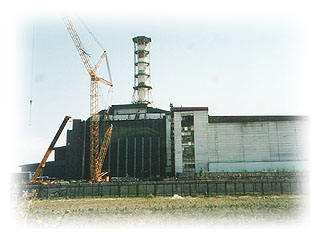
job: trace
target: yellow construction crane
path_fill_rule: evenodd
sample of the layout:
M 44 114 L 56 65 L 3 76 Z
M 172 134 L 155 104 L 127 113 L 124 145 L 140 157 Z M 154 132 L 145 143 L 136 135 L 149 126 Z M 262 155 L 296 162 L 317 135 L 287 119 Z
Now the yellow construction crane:
M 99 151 L 99 111 L 98 82 L 101 82 L 109 86 L 114 86 L 110 82 L 96 75 L 96 71 L 97 71 L 102 61 L 106 56 L 106 52 L 105 50 L 93 68 L 88 53 L 84 50 L 83 45 L 70 19 L 67 15 L 63 15 L 63 20 L 70 35 L 78 52 L 83 63 L 90 76 L 91 80 L 90 89 L 90 150 L 90 173 L 91 181 L 96 182 L 101 181 L 106 172 L 101 173 L 102 168 L 105 156 L 110 140 L 112 132 L 112 125 L 111 123 L 104 137 L 103 143 Z

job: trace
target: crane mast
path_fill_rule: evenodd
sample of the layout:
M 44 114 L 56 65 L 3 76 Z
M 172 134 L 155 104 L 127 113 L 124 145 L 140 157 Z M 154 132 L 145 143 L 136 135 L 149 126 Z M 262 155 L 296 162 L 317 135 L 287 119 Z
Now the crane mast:
M 101 154 L 99 147 L 99 105 L 98 86 L 98 82 L 101 82 L 112 87 L 112 83 L 104 79 L 97 76 L 96 73 L 102 61 L 106 56 L 106 51 L 104 51 L 97 62 L 93 68 L 88 53 L 84 50 L 83 45 L 70 19 L 67 15 L 63 15 L 63 20 L 76 48 L 85 67 L 90 76 L 91 80 L 90 85 L 90 176 L 92 181 L 101 181 L 101 171 L 104 159 L 100 156 Z M 110 141 L 112 130 L 112 125 L 110 125 L 105 135 L 105 139 L 101 147 L 101 151 L 107 150 Z

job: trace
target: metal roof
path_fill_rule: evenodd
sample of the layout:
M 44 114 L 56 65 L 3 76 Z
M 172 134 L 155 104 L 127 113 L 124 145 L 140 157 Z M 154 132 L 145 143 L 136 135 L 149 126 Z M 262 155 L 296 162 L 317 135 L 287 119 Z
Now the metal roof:
M 171 111 L 175 112 L 188 111 L 208 111 L 208 107 L 173 107 L 172 106 Z
M 148 107 L 147 109 L 147 113 L 169 113 L 169 111 L 163 110 L 158 108 Z
M 158 108 L 150 107 L 149 107 L 145 104 L 122 104 L 120 105 L 113 105 L 110 107 L 109 114 L 114 114 L 114 110 L 119 109 L 133 109 L 142 108 L 146 110 L 148 114 L 149 113 L 167 113 L 170 111 L 163 110 Z
M 47 161 L 46 163 L 46 167 L 48 166 L 52 167 L 57 166 L 64 166 L 66 162 L 64 161 L 66 160 L 56 160 L 58 161 L 54 160 L 56 161 Z M 38 167 L 38 166 L 40 162 L 38 163 L 33 163 L 20 165 L 17 167 Z
M 122 109 L 137 108 L 145 108 L 148 106 L 145 104 L 120 104 L 118 105 L 112 105 L 111 108 L 116 109 Z

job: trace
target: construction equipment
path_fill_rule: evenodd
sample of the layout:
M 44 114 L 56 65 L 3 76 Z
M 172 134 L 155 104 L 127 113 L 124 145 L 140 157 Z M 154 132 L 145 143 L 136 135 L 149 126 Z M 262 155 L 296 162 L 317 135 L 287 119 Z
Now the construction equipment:
M 68 121 L 71 117 L 69 116 L 65 116 L 65 117 L 56 134 L 52 141 L 43 158 L 37 168 L 32 178 L 29 183 L 31 184 L 36 183 L 38 177 L 41 171 L 45 166 L 45 164 L 48 158 L 53 150 L 54 147 L 64 128 Z M 47 184 L 50 182 L 45 181 L 41 183 L 43 184 Z
M 104 138 L 100 151 L 99 155 L 96 161 L 96 165 L 94 166 L 95 170 L 95 181 L 102 181 L 103 177 L 108 173 L 106 172 L 101 172 L 105 157 L 107 152 L 111 137 L 113 125 L 111 123 L 110 125 L 104 137 Z
M 105 151 L 107 151 L 111 136 L 112 130 L 112 123 L 109 127 L 105 135 L 103 144 L 100 151 L 99 150 L 99 105 L 98 86 L 98 82 L 101 82 L 109 86 L 114 86 L 110 82 L 104 79 L 97 76 L 96 73 L 102 61 L 106 56 L 106 51 L 104 51 L 97 62 L 93 68 L 88 53 L 84 50 L 83 45 L 70 19 L 67 15 L 63 15 L 63 20 L 84 65 L 91 78 L 90 91 L 90 156 L 90 173 L 91 181 L 96 182 L 102 180 L 101 171 L 105 155 Z

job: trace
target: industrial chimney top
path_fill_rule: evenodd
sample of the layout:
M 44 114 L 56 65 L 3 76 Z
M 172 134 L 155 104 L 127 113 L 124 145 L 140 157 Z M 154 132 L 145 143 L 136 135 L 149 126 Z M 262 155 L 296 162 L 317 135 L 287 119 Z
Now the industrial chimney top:
M 151 42 L 151 38 L 143 36 L 137 36 L 132 39 L 134 43 L 134 88 L 133 86 L 134 91 L 132 99 L 132 104 L 144 104 L 148 105 L 152 104 L 151 92 L 150 91 L 152 88 L 150 84 L 150 56 L 149 54 L 150 50 L 149 43 Z
M 137 43 L 142 42 L 140 43 L 145 42 L 146 44 L 150 42 L 151 42 L 151 38 L 143 36 L 138 36 L 136 37 L 135 37 L 132 39 L 134 43 Z

